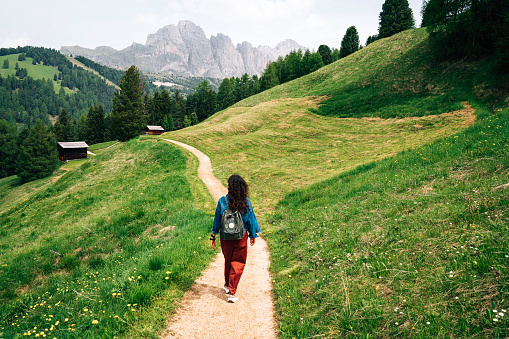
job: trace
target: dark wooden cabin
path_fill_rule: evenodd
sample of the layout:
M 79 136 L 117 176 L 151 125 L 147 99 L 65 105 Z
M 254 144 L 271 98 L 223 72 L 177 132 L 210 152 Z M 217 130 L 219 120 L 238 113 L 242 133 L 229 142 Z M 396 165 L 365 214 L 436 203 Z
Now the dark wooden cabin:
M 58 142 L 57 147 L 59 155 L 59 160 L 64 161 L 76 159 L 87 158 L 87 150 L 89 146 L 85 142 L 82 141 L 78 142 Z
M 165 129 L 160 126 L 153 126 L 147 125 L 145 129 L 145 134 L 148 135 L 159 135 L 163 133 Z

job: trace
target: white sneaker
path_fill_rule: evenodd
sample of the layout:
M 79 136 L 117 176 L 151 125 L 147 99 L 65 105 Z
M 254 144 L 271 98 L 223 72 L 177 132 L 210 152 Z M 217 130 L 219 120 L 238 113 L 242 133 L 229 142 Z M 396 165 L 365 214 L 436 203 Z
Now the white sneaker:
M 223 285 L 223 289 L 226 294 L 229 294 L 229 287 Z
M 237 301 L 238 299 L 238 297 L 234 295 L 229 295 L 228 300 L 229 303 L 233 303 Z

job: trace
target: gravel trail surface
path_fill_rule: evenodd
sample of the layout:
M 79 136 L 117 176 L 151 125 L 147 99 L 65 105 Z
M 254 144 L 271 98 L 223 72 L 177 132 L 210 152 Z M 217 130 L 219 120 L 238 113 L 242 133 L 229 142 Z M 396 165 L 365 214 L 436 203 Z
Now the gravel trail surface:
M 178 310 L 168 322 L 167 328 L 160 338 L 277 338 L 272 299 L 272 284 L 268 269 L 270 264 L 267 244 L 260 236 L 253 247 L 248 246 L 248 256 L 246 266 L 238 287 L 237 295 L 240 299 L 235 303 L 227 303 L 227 297 L 222 288 L 223 282 L 224 259 L 219 250 L 215 259 L 196 281 L 192 287 L 185 295 Z M 213 174 L 210 159 L 204 154 L 195 148 L 177 141 L 163 139 L 169 142 L 176 144 L 192 152 L 199 160 L 198 176 L 205 184 L 215 201 L 227 193 L 227 190 Z

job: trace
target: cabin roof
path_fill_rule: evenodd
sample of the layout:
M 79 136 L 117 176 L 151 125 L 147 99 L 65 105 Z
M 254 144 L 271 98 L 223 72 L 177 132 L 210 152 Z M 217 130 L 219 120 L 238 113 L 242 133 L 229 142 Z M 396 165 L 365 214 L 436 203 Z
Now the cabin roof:
M 78 148 L 86 148 L 90 147 L 84 141 L 81 141 L 77 142 L 58 142 L 58 145 L 65 149 Z
M 160 127 L 162 126 L 157 126 L 147 125 L 146 129 L 147 128 L 149 130 L 164 131 L 164 128 Z

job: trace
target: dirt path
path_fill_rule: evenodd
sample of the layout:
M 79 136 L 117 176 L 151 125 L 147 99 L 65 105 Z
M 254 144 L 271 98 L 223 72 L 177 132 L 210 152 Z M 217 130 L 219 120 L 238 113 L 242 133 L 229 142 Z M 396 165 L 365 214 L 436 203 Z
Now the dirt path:
M 186 294 L 179 309 L 168 323 L 168 327 L 161 338 L 276 338 L 271 289 L 272 285 L 268 270 L 269 266 L 269 256 L 267 244 L 262 238 L 257 238 L 254 247 L 249 246 L 247 263 L 237 291 L 238 300 L 235 304 L 227 303 L 227 297 L 222 288 L 224 281 L 223 274 L 224 260 L 220 251 L 211 264 L 195 282 L 191 289 Z M 169 142 L 174 143 L 192 152 L 199 160 L 198 176 L 205 184 L 215 201 L 227 193 L 226 189 L 213 174 L 210 159 L 203 153 L 191 146 L 173 140 L 163 139 Z

